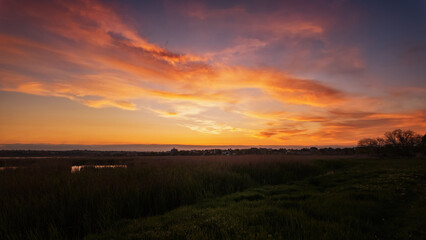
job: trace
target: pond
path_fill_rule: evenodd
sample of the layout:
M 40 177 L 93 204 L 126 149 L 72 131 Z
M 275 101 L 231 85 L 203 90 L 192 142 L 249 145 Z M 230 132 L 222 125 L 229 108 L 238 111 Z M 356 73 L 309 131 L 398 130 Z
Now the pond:
M 79 165 L 77 166 L 71 166 L 71 173 L 79 172 L 80 171 L 85 168 L 94 168 L 98 169 L 107 168 L 127 168 L 127 165 Z
M 106 168 L 127 168 L 127 165 L 123 165 L 121 164 L 119 165 L 79 165 L 71 166 L 70 171 L 71 169 L 71 173 L 73 173 L 81 171 L 82 169 L 89 168 L 101 169 Z M 30 168 L 27 166 L 7 166 L 3 167 L 0 167 L 0 171 L 7 170 L 13 170 L 25 168 Z

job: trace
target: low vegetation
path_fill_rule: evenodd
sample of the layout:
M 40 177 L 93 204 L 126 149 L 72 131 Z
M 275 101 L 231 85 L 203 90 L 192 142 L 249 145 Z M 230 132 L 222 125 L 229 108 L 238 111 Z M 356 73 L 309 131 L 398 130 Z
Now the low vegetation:
M 326 173 L 282 184 L 257 187 L 222 197 L 204 200 L 194 205 L 181 207 L 163 215 L 145 218 L 121 221 L 113 228 L 101 234 L 87 236 L 86 240 L 115 239 L 316 239 L 425 239 L 426 233 L 424 217 L 426 213 L 425 201 L 426 197 L 426 165 L 424 160 L 402 159 L 367 159 L 369 160 L 316 161 L 315 166 L 328 169 Z
M 6 169 L 0 172 L 0 239 L 80 239 L 86 234 L 100 231 L 111 227 L 117 220 L 125 218 L 137 218 L 161 214 L 182 205 L 192 204 L 202 199 L 229 194 L 265 184 L 276 184 L 320 174 L 321 170 L 309 163 L 308 159 L 297 160 L 287 159 L 277 155 L 272 157 L 258 156 L 170 157 L 130 159 L 117 159 L 120 163 L 129 162 L 129 169 L 85 169 L 77 173 L 70 173 L 70 164 L 58 164 L 62 159 L 47 159 L 29 160 L 31 166 L 15 169 Z M 94 162 L 98 165 L 103 160 L 72 160 L 82 164 Z M 115 162 L 111 159 L 105 161 L 109 164 Z M 63 159 L 64 163 L 71 160 Z M 44 167 L 35 167 L 39 164 Z
M 423 224 L 426 178 L 426 161 L 419 159 L 352 159 L 355 157 L 262 155 L 244 156 L 176 156 L 109 159 L 107 163 L 128 164 L 129 168 L 103 169 L 88 168 L 72 174 L 69 167 L 72 161 L 82 164 L 93 163 L 99 164 L 101 160 L 83 159 L 74 160 L 62 159 L 64 164 L 58 164 L 58 160 L 39 159 L 29 167 L 0 171 L 0 239 L 83 239 L 139 239 L 302 239 L 357 238 L 372 239 L 376 236 L 386 240 L 389 235 L 402 239 L 409 238 L 417 239 L 424 234 L 419 226 Z M 39 164 L 44 167 L 33 167 Z

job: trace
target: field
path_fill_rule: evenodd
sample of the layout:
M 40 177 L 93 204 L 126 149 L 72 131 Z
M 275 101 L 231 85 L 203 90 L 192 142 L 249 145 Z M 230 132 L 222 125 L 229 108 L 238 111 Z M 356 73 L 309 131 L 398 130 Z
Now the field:
M 264 155 L 249 155 L 245 156 L 188 156 L 97 158 L 77 158 L 1 159 L 0 163 L 4 169 L 0 171 L 0 239 L 204 239 L 425 239 L 426 219 L 426 159 L 373 159 L 353 157 Z M 126 165 L 127 168 L 84 168 L 71 174 L 71 165 Z M 21 168 L 4 168 L 13 165 Z

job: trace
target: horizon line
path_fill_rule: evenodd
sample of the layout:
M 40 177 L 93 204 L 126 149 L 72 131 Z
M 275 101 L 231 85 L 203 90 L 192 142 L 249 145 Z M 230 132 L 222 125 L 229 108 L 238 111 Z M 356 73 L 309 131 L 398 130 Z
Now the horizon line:
M 181 144 L 56 144 L 40 143 L 42 144 L 35 143 L 27 144 L 18 143 L 14 144 L 0 144 L 0 150 L 34 150 L 57 151 L 87 150 L 96 151 L 168 151 L 172 148 L 176 148 L 179 150 L 197 150 L 220 149 L 226 149 L 233 148 L 237 149 L 252 148 L 270 148 L 275 149 L 286 148 L 299 149 L 311 147 L 324 148 L 341 148 L 356 147 L 353 145 L 342 145 L 334 144 L 326 145 L 258 145 L 254 144 L 250 145 L 240 145 L 236 144 L 228 145 L 203 145 Z

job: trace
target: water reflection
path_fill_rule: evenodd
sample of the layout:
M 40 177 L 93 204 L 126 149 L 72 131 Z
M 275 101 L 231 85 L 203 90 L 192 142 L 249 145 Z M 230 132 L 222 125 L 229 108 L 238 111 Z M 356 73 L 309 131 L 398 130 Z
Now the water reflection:
M 85 168 L 95 168 L 99 169 L 104 168 L 127 168 L 127 165 L 80 165 L 78 166 L 71 166 L 71 173 L 79 172 L 80 171 Z
M 127 168 L 127 165 L 79 165 L 77 166 L 71 166 L 71 173 L 79 172 L 80 171 L 85 168 L 94 168 L 98 169 L 107 168 Z M 14 170 L 18 169 L 27 168 L 24 166 L 8 166 L 4 167 L 0 167 L 0 171 L 7 170 Z
M 8 167 L 0 167 L 0 171 L 3 170 L 10 169 L 14 169 L 12 170 L 19 168 L 15 166 L 10 166 Z

